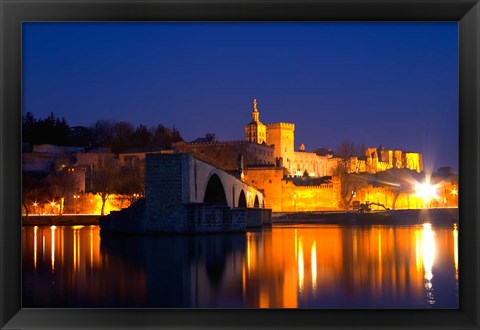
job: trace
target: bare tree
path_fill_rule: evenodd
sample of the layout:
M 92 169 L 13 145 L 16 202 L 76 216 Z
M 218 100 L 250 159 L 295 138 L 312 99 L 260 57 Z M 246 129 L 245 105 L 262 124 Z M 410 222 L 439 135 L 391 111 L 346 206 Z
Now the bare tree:
M 106 161 L 103 167 L 100 168 L 93 171 L 92 176 L 93 188 L 93 192 L 99 194 L 102 200 L 101 215 L 104 215 L 105 204 L 109 196 L 117 192 L 123 178 L 120 175 L 120 170 L 117 162 L 115 159 L 111 159 Z
M 76 182 L 75 176 L 69 167 L 62 170 L 50 173 L 46 179 L 46 182 L 49 188 L 52 197 L 59 200 L 59 215 L 62 215 L 64 212 L 64 202 L 66 195 L 75 192 Z
M 351 202 L 360 188 L 367 185 L 367 180 L 365 175 L 357 174 L 350 174 L 350 168 L 353 160 L 357 153 L 354 142 L 345 140 L 337 147 L 336 156 L 340 158 L 340 160 L 335 170 L 334 174 L 339 177 L 341 187 L 340 191 L 341 199 L 344 208 L 348 210 Z M 360 150 L 363 147 L 359 147 Z
M 121 168 L 121 174 L 122 180 L 119 186 L 119 193 L 127 196 L 127 200 L 132 203 L 140 198 L 145 195 L 146 184 L 145 179 L 144 171 L 143 167 L 139 166 L 134 168 Z

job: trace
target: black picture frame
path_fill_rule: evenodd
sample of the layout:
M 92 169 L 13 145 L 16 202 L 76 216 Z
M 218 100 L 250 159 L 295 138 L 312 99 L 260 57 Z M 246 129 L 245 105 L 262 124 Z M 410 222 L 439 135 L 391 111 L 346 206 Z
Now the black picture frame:
M 0 187 L 0 325 L 2 329 L 102 329 L 106 328 L 139 329 L 147 328 L 174 329 L 294 329 L 310 328 L 367 329 L 382 328 L 407 329 L 479 329 L 479 221 L 479 173 L 480 53 L 480 5 L 477 0 L 391 0 L 375 1 L 363 0 L 311 1 L 303 0 L 259 1 L 237 0 L 198 0 L 102 1 L 82 0 L 48 1 L 0 0 L 1 22 L 1 36 Z M 459 134 L 460 152 L 459 179 L 460 195 L 459 208 L 460 216 L 459 237 L 459 286 L 460 308 L 451 310 L 379 310 L 257 309 L 21 309 L 21 109 L 21 24 L 25 21 L 459 21 Z

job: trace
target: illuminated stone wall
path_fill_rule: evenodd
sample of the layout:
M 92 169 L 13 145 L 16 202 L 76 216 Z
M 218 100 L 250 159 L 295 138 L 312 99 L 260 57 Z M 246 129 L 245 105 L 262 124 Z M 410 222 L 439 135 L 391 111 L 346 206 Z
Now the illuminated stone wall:
M 423 158 L 421 153 L 409 152 L 405 152 L 401 150 L 393 150 L 385 149 L 382 147 L 377 148 L 367 148 L 365 154 L 366 158 L 365 163 L 365 169 L 363 172 L 375 173 L 394 168 L 405 168 L 417 171 L 419 173 L 423 171 Z M 355 156 L 349 161 L 349 165 L 348 169 L 349 173 L 357 172 L 362 172 L 359 167 Z
M 253 186 L 264 193 L 265 199 L 265 207 L 272 209 L 273 212 L 313 211 L 332 210 L 338 209 L 338 201 L 340 200 L 339 189 L 340 188 L 338 180 L 334 179 L 331 184 L 325 184 L 313 186 L 298 186 L 294 184 L 292 180 L 284 180 L 283 169 L 267 168 L 257 168 L 255 169 L 246 169 L 244 173 L 244 181 Z
M 423 171 L 423 163 L 422 154 L 419 153 L 407 152 L 405 154 L 405 168 L 406 168 L 417 171 L 419 173 Z
M 339 208 L 340 195 L 339 184 L 336 182 L 329 184 L 324 184 L 316 186 L 297 186 L 292 181 L 286 180 L 282 180 L 282 198 L 281 211 L 284 212 L 307 211 L 315 211 L 338 210 Z
M 284 172 L 282 168 L 248 168 L 244 170 L 244 177 L 243 181 L 263 192 L 265 199 L 265 207 L 272 209 L 273 212 L 281 211 L 282 197 L 282 180 Z
M 326 156 L 318 156 L 317 154 L 308 152 L 294 152 L 294 162 L 292 168 L 292 173 L 298 176 L 302 176 L 306 170 L 310 176 L 317 177 L 330 176 L 334 174 L 334 171 L 337 166 L 339 159 Z
M 242 153 L 244 164 L 275 164 L 274 150 L 271 146 L 243 141 L 228 141 L 224 142 L 198 143 L 186 143 L 182 142 L 173 144 L 176 152 L 183 153 L 191 153 L 195 155 L 202 155 L 215 162 L 221 169 L 228 170 L 236 170 L 238 167 L 238 156 Z

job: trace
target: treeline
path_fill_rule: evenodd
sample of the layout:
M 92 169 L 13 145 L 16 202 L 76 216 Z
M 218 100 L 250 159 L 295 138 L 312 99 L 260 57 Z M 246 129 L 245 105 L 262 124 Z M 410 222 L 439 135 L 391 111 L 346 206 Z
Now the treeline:
M 58 118 L 52 112 L 46 119 L 36 119 L 32 113 L 28 112 L 22 117 L 22 136 L 23 142 L 31 145 L 46 144 L 50 144 L 62 146 L 74 146 L 83 147 L 89 149 L 104 147 L 110 148 L 112 152 L 117 153 L 130 149 L 139 148 L 167 148 L 171 147 L 172 143 L 183 141 L 179 131 L 174 128 L 170 129 L 161 124 L 151 127 L 141 125 L 134 127 L 131 123 L 123 121 L 103 120 L 99 120 L 89 127 L 77 126 L 71 127 L 64 118 Z

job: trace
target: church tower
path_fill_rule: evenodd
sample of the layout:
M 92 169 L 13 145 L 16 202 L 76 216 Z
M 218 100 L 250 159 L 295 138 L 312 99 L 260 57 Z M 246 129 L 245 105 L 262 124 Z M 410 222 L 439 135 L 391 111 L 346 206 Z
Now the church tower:
M 266 142 L 266 126 L 260 122 L 259 117 L 259 112 L 257 108 L 257 101 L 255 98 L 253 102 L 252 121 L 245 126 L 245 141 L 252 142 L 260 144 Z

